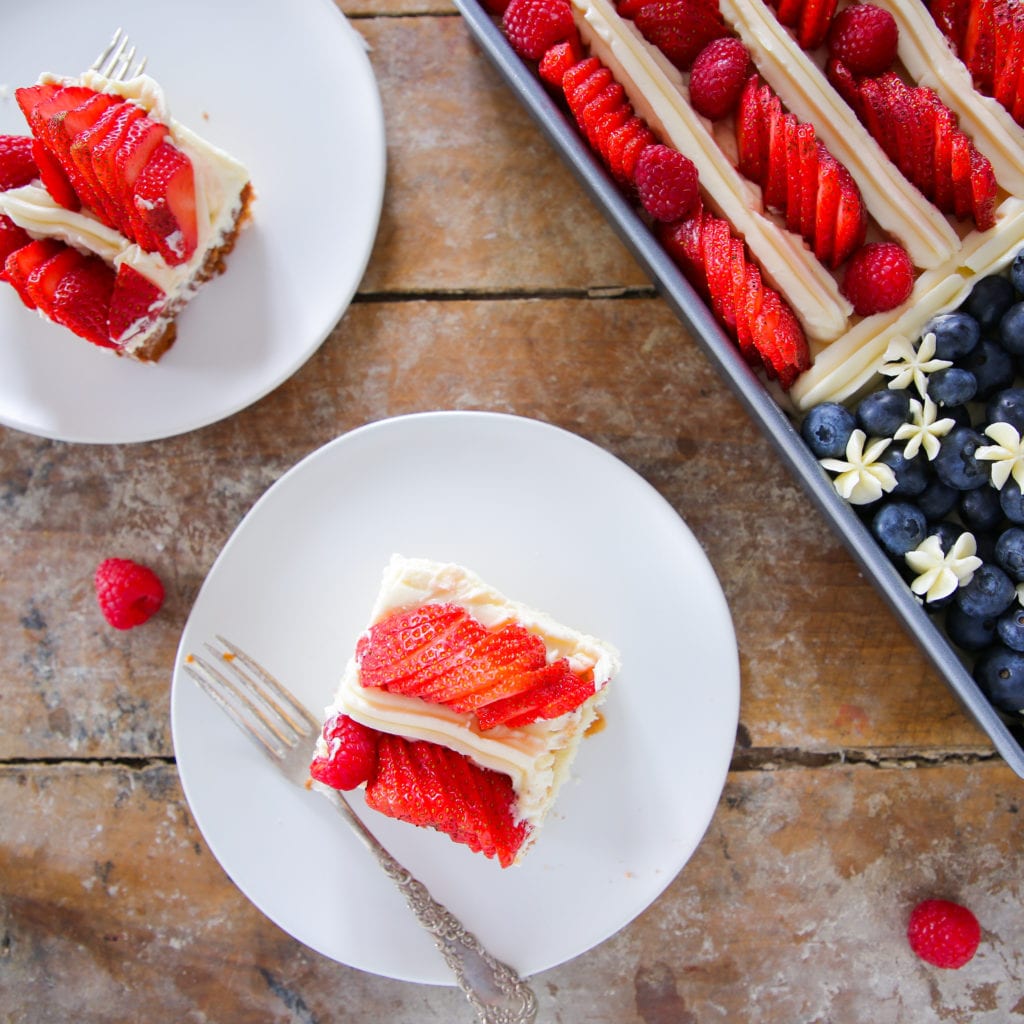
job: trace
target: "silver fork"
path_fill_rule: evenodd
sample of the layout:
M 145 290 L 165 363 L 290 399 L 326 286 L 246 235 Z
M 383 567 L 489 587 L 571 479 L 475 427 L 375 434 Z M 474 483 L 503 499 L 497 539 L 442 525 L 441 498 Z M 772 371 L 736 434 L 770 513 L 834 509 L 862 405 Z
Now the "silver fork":
M 295 695 L 238 646 L 217 635 L 217 645 L 205 643 L 212 659 L 189 653 L 182 668 L 217 703 L 292 783 L 308 790 L 310 759 L 321 725 Z M 354 812 L 340 791 L 322 790 L 401 891 L 420 924 L 427 929 L 480 1020 L 488 1024 L 531 1024 L 538 1008 L 533 990 L 507 965 L 496 959 L 465 926 L 383 847 Z
M 142 74 L 147 64 L 147 58 L 143 56 L 133 70 L 131 65 L 136 55 L 136 45 L 129 46 L 129 38 L 120 27 L 115 32 L 110 43 L 91 65 L 90 70 L 98 72 L 110 80 L 124 81 Z

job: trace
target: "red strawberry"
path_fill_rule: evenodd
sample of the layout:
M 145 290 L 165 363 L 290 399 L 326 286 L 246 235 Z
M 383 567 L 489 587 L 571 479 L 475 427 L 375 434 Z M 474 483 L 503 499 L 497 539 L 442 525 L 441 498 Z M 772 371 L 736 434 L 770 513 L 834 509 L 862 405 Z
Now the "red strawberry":
M 689 213 L 698 197 L 698 172 L 692 161 L 676 150 L 661 144 L 646 146 L 636 165 L 635 182 L 641 202 L 647 212 L 657 220 L 668 222 L 682 218 Z
M 908 299 L 913 288 L 914 276 L 913 266 L 905 250 L 897 243 L 868 243 L 855 253 L 848 263 L 841 287 L 843 293 L 853 305 L 856 313 L 865 316 L 894 309 Z
M 916 954 L 930 964 L 944 969 L 959 969 L 972 959 L 980 943 L 981 929 L 976 917 L 968 908 L 948 900 L 930 899 L 919 903 L 911 913 L 907 930 L 908 941 Z
M 101 562 L 94 573 L 94 587 L 99 605 L 108 624 L 118 629 L 129 629 L 142 624 L 158 611 L 163 604 L 165 593 L 159 577 L 148 567 L 129 559 L 109 558 Z
M 754 69 L 747 49 L 739 39 L 732 37 L 723 37 L 712 41 L 702 49 L 693 62 L 689 82 L 690 103 L 698 113 L 712 120 L 718 120 L 733 112 L 737 105 L 744 86 Z
M 435 744 L 384 734 L 379 738 L 376 770 L 366 786 L 366 801 L 368 806 L 384 814 L 420 827 L 433 828 L 508 867 L 530 833 L 530 827 L 524 822 L 516 823 L 513 817 L 514 792 L 508 776 L 478 766 L 460 754 Z
M 83 262 L 86 257 L 77 250 L 67 245 L 61 245 L 58 251 L 47 260 L 33 268 L 25 277 L 25 287 L 34 305 L 49 317 L 53 319 L 53 297 L 58 285 L 66 273 Z
M 828 36 L 828 49 L 831 57 L 842 62 L 856 75 L 877 76 L 889 69 L 895 60 L 898 46 L 898 27 L 892 14 L 887 10 L 868 3 L 857 3 L 844 8 L 833 20 Z
M 158 239 L 143 219 L 141 213 L 135 206 L 134 191 L 140 175 L 149 160 L 168 134 L 168 127 L 146 116 L 132 120 L 124 126 L 115 152 L 104 157 L 109 177 L 107 188 L 118 195 L 129 214 L 135 238 L 146 251 L 155 252 L 158 248 Z
M 41 139 L 44 135 L 46 123 L 53 114 L 70 109 L 84 102 L 96 93 L 85 86 L 65 86 L 58 83 L 46 83 L 28 87 L 18 88 L 15 92 L 16 99 L 34 136 Z
M 510 0 L 502 16 L 502 27 L 511 44 L 519 55 L 529 60 L 540 60 L 549 47 L 578 36 L 569 0 Z
M 580 42 L 576 39 L 570 39 L 550 47 L 542 57 L 538 67 L 538 75 L 551 86 L 560 89 L 565 71 L 582 60 L 582 51 Z
M 186 262 L 195 251 L 198 240 L 198 227 L 196 217 L 194 172 L 191 161 L 183 151 L 169 142 L 163 141 L 152 154 L 136 181 L 133 195 L 134 207 L 157 239 L 158 251 L 168 264 L 177 265 Z
M 531 688 L 509 697 L 490 703 L 478 709 L 477 716 L 482 729 L 487 730 L 501 724 L 514 728 L 524 726 L 540 719 L 552 719 L 573 711 L 595 693 L 593 681 L 585 679 L 572 671 L 567 660 L 562 658 L 537 671 L 534 684 Z
M 52 318 L 79 336 L 98 346 L 107 348 L 112 347 L 109 337 L 108 318 L 114 283 L 114 273 L 100 258 L 92 256 L 86 258 L 62 277 L 54 292 L 52 303 Z
M 2 278 L 3 265 L 9 255 L 17 249 L 27 245 L 31 242 L 30 236 L 20 227 L 16 225 L 5 215 L 0 215 L 0 278 Z
M 113 346 L 121 347 L 129 337 L 142 330 L 159 316 L 163 310 L 166 298 L 164 291 L 133 268 L 127 263 L 122 263 L 118 269 L 109 303 L 108 324 L 108 339 Z
M 647 3 L 631 6 L 621 4 L 618 9 L 620 14 L 631 19 L 647 41 L 658 47 L 669 60 L 682 70 L 689 70 L 694 60 L 704 47 L 713 40 L 728 35 L 730 31 L 718 8 L 717 2 L 711 3 L 700 0 L 655 0 Z
M 836 10 L 837 0 L 772 0 L 779 20 L 783 24 L 793 29 L 799 45 L 806 50 L 815 49 L 824 42 Z
M 42 184 L 56 203 L 72 211 L 79 211 L 81 202 L 65 172 L 56 158 L 40 140 L 33 139 L 32 150 Z
M 39 176 L 32 153 L 32 139 L 28 136 L 0 135 L 0 192 L 26 185 Z
M 26 287 L 26 282 L 29 275 L 35 268 L 41 265 L 63 248 L 63 243 L 51 238 L 32 241 L 9 254 L 4 263 L 3 272 L 0 277 L 12 285 L 28 308 L 35 309 L 35 304 Z
M 328 748 L 327 756 L 315 756 L 310 766 L 310 774 L 312 778 L 332 788 L 340 790 L 352 790 L 367 781 L 375 774 L 379 733 L 343 714 L 337 714 L 324 723 L 322 732 Z

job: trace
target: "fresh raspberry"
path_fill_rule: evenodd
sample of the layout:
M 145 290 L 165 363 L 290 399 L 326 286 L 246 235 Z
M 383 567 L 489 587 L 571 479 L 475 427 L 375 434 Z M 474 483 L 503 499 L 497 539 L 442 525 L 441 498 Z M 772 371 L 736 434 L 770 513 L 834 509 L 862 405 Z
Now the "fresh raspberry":
M 964 906 L 943 899 L 928 899 L 917 905 L 911 913 L 907 930 L 908 940 L 913 951 L 926 962 L 941 968 L 958 969 L 972 959 L 979 945 L 981 932 L 979 923 L 973 913 Z
M 640 199 L 646 211 L 656 220 L 667 223 L 684 217 L 692 210 L 698 197 L 698 172 L 692 161 L 676 150 L 661 144 L 652 144 L 643 149 L 636 166 L 635 181 Z
M 379 733 L 344 714 L 339 714 L 325 722 L 322 735 L 328 746 L 328 756 L 316 756 L 310 766 L 310 774 L 312 778 L 332 788 L 340 790 L 351 790 L 368 780 L 376 768 Z
M 844 63 L 856 76 L 877 76 L 888 70 L 896 58 L 898 42 L 898 29 L 895 19 L 889 11 L 869 3 L 858 3 L 845 8 L 836 17 L 828 34 L 828 48 L 831 57 Z
M 150 568 L 128 559 L 109 558 L 100 563 L 94 574 L 94 587 L 101 610 L 107 622 L 115 628 L 125 630 L 138 626 L 145 622 L 161 608 L 165 595 L 164 588 L 159 578 Z
M 502 22 L 505 33 L 513 47 L 520 56 L 530 60 L 540 60 L 548 49 L 575 36 L 576 29 L 571 6 L 567 0 L 510 0 L 503 14 Z
M 692 65 L 689 86 L 691 104 L 698 113 L 712 120 L 723 118 L 735 109 L 748 79 L 754 70 L 748 51 L 739 38 L 725 37 L 711 41 L 698 55 Z
M 909 257 L 903 247 L 895 243 L 866 243 L 850 259 L 843 280 L 841 291 L 852 304 L 856 313 L 865 316 L 894 309 L 908 299 L 914 284 L 914 270 Z

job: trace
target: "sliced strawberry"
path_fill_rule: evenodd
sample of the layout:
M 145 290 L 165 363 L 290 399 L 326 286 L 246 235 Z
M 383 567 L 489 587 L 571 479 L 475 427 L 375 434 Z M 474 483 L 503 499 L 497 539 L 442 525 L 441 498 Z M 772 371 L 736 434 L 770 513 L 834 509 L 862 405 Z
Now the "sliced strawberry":
M 107 159 L 112 160 L 113 189 L 129 211 L 129 216 L 134 226 L 133 236 L 146 251 L 155 252 L 158 248 L 157 238 L 135 206 L 134 193 L 139 176 L 150 158 L 168 135 L 168 127 L 146 116 L 132 120 L 126 125 L 115 153 Z
M 29 136 L 0 135 L 0 191 L 18 188 L 29 183 L 39 176 L 32 152 L 33 139 Z
M 798 44 L 805 50 L 811 50 L 815 49 L 823 44 L 827 35 L 836 10 L 837 0 L 804 0 L 796 30 Z
M 376 768 L 366 787 L 366 802 L 369 807 L 388 816 L 421 827 L 433 828 L 491 858 L 496 858 L 503 868 L 511 865 L 531 829 L 525 822 L 516 823 L 513 817 L 515 794 L 508 776 L 477 766 L 458 753 L 425 741 L 410 741 L 398 736 L 382 735 L 378 743 Z
M 108 324 L 108 338 L 111 344 L 121 347 L 127 339 L 144 330 L 158 318 L 165 307 L 166 295 L 164 291 L 137 271 L 127 263 L 122 263 L 118 268 L 109 305 Z
M 482 729 L 487 730 L 501 724 L 514 728 L 524 726 L 538 720 L 556 718 L 575 710 L 595 693 L 593 679 L 586 679 L 572 671 L 566 659 L 562 658 L 538 670 L 534 685 L 519 694 L 497 701 L 479 709 L 477 716 Z
M 817 141 L 814 126 L 806 123 L 799 123 L 797 130 L 797 165 L 794 172 L 800 177 L 800 209 L 794 230 L 807 240 L 813 240 L 816 220 L 817 200 L 817 175 L 820 152 L 826 148 Z
M 66 209 L 76 212 L 81 208 L 81 202 L 65 172 L 56 158 L 40 140 L 33 138 L 33 154 L 42 184 L 53 200 Z
M 767 145 L 767 174 L 762 182 L 763 200 L 766 207 L 775 210 L 785 210 L 788 177 L 785 122 L 780 99 L 772 92 L 761 106 L 766 115 Z
M 801 189 L 803 177 L 800 168 L 800 160 L 798 136 L 798 124 L 796 118 L 791 114 L 784 117 L 784 143 L 787 168 L 786 177 L 786 195 L 784 207 L 785 222 L 791 232 L 799 232 L 802 203 L 802 193 Z
M 186 262 L 194 253 L 198 243 L 194 170 L 191 161 L 183 151 L 165 140 L 155 150 L 136 181 L 133 198 L 136 209 L 157 240 L 158 250 L 169 265 L 176 265 Z
M 990 96 L 993 89 L 995 73 L 995 33 L 993 5 L 985 0 L 979 0 L 970 4 L 959 48 L 959 56 L 970 71 L 977 88 Z
M 114 273 L 102 260 L 94 256 L 88 256 L 62 277 L 54 292 L 52 302 L 52 318 L 79 336 L 98 346 L 107 348 L 112 347 L 108 335 L 108 314 L 114 283 Z
M 70 109 L 82 103 L 95 94 L 93 90 L 83 86 L 65 86 L 58 83 L 46 83 L 33 86 L 20 88 L 15 91 L 16 99 L 34 136 L 38 138 L 44 138 L 46 123 L 53 114 Z
M 816 257 L 827 266 L 836 266 L 836 229 L 840 200 L 841 187 L 839 179 L 839 163 L 826 151 L 819 154 L 817 185 L 817 206 L 813 246 Z
M 69 271 L 84 261 L 84 255 L 70 246 L 62 245 L 57 252 L 47 260 L 33 268 L 25 277 L 25 287 L 34 305 L 49 317 L 53 317 L 52 302 L 54 293 L 63 276 Z
M 0 276 L 2 276 L 3 265 L 8 255 L 20 248 L 29 244 L 32 239 L 24 230 L 13 222 L 8 216 L 0 214 Z
M 93 163 L 92 155 L 96 147 L 112 130 L 123 108 L 135 105 L 122 103 L 108 104 L 94 123 L 77 132 L 69 147 L 69 155 L 78 171 L 87 182 L 103 211 L 105 220 L 117 227 L 124 234 L 127 225 L 121 215 L 121 207 L 99 178 Z M 68 123 L 66 118 L 65 127 Z
M 838 184 L 838 203 L 835 215 L 835 227 L 833 241 L 833 250 L 828 265 L 835 270 L 864 243 L 867 226 L 867 217 L 860 193 L 852 177 L 843 165 L 836 163 L 835 173 Z
M 744 87 L 737 110 L 735 122 L 738 167 L 741 173 L 750 180 L 760 182 L 765 172 L 762 143 L 763 138 L 762 125 L 764 121 L 759 100 L 760 94 L 760 80 L 758 74 L 752 74 Z
M 35 304 L 28 292 L 26 285 L 27 277 L 34 269 L 47 261 L 64 247 L 63 243 L 51 238 L 46 238 L 33 241 L 9 254 L 4 263 L 3 272 L 0 277 L 12 285 L 28 308 L 35 309 Z
M 756 363 L 757 353 L 754 345 L 750 319 L 747 314 L 747 275 L 749 267 L 745 257 L 745 246 L 741 239 L 733 237 L 729 240 L 728 253 L 728 262 L 731 278 L 732 301 L 735 321 L 735 334 L 738 347 L 749 363 Z

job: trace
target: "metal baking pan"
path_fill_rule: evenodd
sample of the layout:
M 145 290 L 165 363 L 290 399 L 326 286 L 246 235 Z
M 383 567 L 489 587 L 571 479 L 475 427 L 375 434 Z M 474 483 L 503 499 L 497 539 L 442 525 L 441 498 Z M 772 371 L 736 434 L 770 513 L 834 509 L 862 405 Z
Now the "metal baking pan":
M 850 506 L 838 495 L 788 417 L 738 351 L 705 304 L 654 237 L 645 222 L 615 184 L 570 119 L 531 70 L 512 49 L 494 18 L 475 0 L 453 0 L 475 40 L 583 185 L 674 312 L 678 315 L 795 476 L 906 629 L 913 636 L 970 715 L 986 733 L 1012 770 L 1024 779 L 1024 728 L 1013 730 L 990 703 L 941 632 L 936 627 Z

